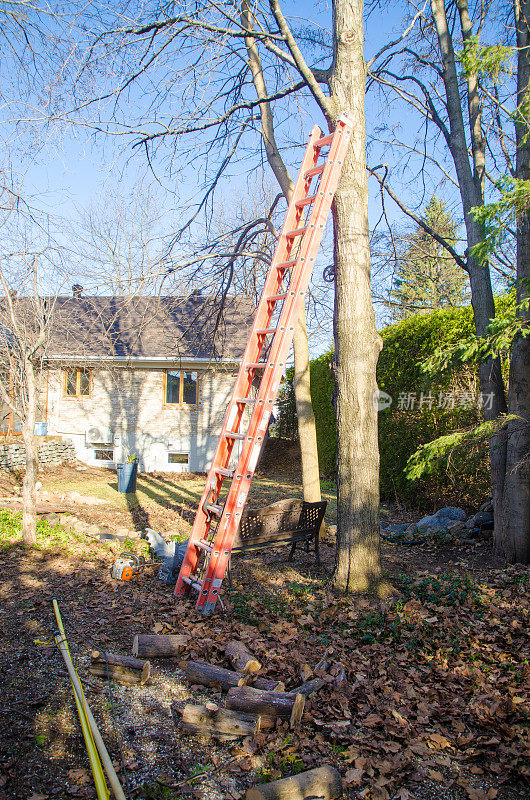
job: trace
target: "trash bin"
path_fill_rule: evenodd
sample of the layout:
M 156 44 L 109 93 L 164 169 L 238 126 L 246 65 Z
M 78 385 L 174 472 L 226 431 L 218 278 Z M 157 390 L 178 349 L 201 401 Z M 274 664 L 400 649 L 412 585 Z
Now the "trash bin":
M 124 493 L 134 493 L 136 490 L 137 472 L 138 464 L 135 460 L 135 462 L 118 463 L 117 466 L 118 491 Z

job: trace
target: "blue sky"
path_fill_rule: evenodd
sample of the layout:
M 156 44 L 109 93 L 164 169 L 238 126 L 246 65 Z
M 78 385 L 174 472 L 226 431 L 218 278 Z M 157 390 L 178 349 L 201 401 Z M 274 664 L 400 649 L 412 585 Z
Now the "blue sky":
M 82 127 L 56 129 L 40 149 L 26 173 L 25 192 L 38 199 L 39 206 L 74 224 L 93 205 L 104 207 L 108 196 L 119 193 L 125 198 L 133 196 L 139 186 L 154 181 L 142 153 L 135 153 L 121 141 L 112 140 Z M 402 6 L 394 3 L 390 11 L 379 8 L 372 12 L 365 27 L 365 55 L 368 59 L 387 42 L 401 32 Z M 160 203 L 167 212 L 166 223 L 179 217 L 179 206 L 187 202 L 196 192 L 197 187 L 193 185 L 194 171 L 193 166 L 181 176 L 167 176 L 163 170 L 158 171 L 163 183 L 171 188 L 177 187 L 177 195 L 159 190 Z M 383 114 L 392 123 L 406 130 L 408 122 L 402 107 L 397 117 L 394 110 L 383 108 L 375 94 L 368 96 L 366 104 L 367 131 L 375 129 Z M 224 185 L 220 196 L 227 196 L 235 190 L 239 196 L 249 190 L 244 164 L 233 171 L 231 182 Z M 301 25 L 307 18 L 308 3 L 297 1 L 283 3 L 284 13 L 293 19 L 293 24 Z M 311 3 L 311 20 L 329 29 L 330 2 Z M 370 183 L 370 221 L 373 226 L 381 213 L 377 185 L 373 179 Z M 307 135 L 313 122 L 325 125 L 320 111 L 314 103 L 312 109 L 304 109 L 304 123 Z M 409 186 L 407 191 L 411 204 L 422 205 L 430 199 L 429 185 L 424 194 Z M 403 226 L 403 216 L 390 201 L 387 205 L 390 222 Z M 285 153 L 294 174 L 301 155 L 301 147 Z M 133 93 L 129 108 L 142 108 L 143 97 Z M 375 162 L 385 160 L 384 148 L 369 155 Z M 322 269 L 330 255 L 325 249 L 320 258 Z M 270 186 L 275 187 L 274 179 L 270 178 Z M 412 124 L 409 135 L 414 135 Z

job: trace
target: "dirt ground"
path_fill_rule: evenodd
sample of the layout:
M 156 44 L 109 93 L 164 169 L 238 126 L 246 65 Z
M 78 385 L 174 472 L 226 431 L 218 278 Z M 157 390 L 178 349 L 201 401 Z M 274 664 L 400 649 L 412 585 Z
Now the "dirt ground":
M 128 583 L 112 580 L 109 567 L 123 548 L 146 554 L 145 542 L 131 537 L 134 530 L 146 524 L 180 538 L 187 532 L 203 479 L 199 476 L 145 476 L 140 479 L 136 498 L 117 494 L 114 474 L 69 466 L 47 470 L 40 477 L 49 502 L 60 503 L 79 519 L 112 531 L 120 526 L 132 532 L 126 542 L 99 541 L 83 533 L 40 524 L 38 547 L 24 550 L 18 542 L 20 533 L 9 512 L 0 518 L 1 604 L 0 800 L 95 797 L 88 759 L 76 715 L 71 686 L 53 638 L 56 627 L 51 601 L 58 598 L 71 650 L 91 707 L 129 798 L 240 798 L 249 786 L 326 763 L 335 764 L 343 777 L 346 797 L 362 800 L 456 799 L 463 800 L 521 800 L 530 796 L 529 701 L 530 675 L 528 568 L 506 566 L 492 556 L 489 538 L 453 544 L 413 546 L 383 545 L 384 574 L 398 591 L 390 602 L 332 595 L 327 582 L 333 562 L 333 534 L 329 531 L 322 545 L 323 567 L 317 568 L 312 553 L 297 552 L 294 562 L 287 562 L 287 549 L 267 549 L 234 560 L 232 589 L 225 588 L 226 610 L 206 619 L 196 616 L 190 603 L 175 600 L 170 589 L 156 579 L 157 566 L 148 566 Z M 325 654 L 344 666 L 346 681 L 327 685 L 308 699 L 299 730 L 291 731 L 286 724 L 236 744 L 207 742 L 180 731 L 178 710 L 186 700 L 223 702 L 222 693 L 189 686 L 181 670 L 183 661 L 199 658 L 228 667 L 223 648 L 231 638 L 242 639 L 263 664 L 263 675 L 284 681 L 288 690 L 297 686 Z M 141 688 L 108 683 L 88 674 L 91 647 L 129 655 L 135 633 L 187 634 L 187 644 L 179 659 L 153 661 L 154 680 Z M 257 480 L 253 495 L 257 505 L 301 493 L 292 475 Z M 0 496 L 15 497 L 20 485 L 15 477 L 0 473 Z M 95 505 L 67 496 L 72 492 L 104 501 Z M 386 513 L 399 522 L 407 516 L 389 508 Z M 333 524 L 334 504 L 330 503 L 329 523 Z

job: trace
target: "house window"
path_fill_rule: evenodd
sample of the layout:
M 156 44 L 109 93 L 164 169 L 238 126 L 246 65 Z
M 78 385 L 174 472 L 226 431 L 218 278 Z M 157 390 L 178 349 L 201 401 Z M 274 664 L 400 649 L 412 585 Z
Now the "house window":
M 168 369 L 165 374 L 165 401 L 167 404 L 188 405 L 196 405 L 198 402 L 198 373 L 190 371 L 180 370 L 173 371 Z
M 189 466 L 189 453 L 168 452 L 168 463 L 173 464 L 179 464 Z
M 91 377 L 90 370 L 83 368 L 68 368 L 64 370 L 64 395 L 70 397 L 85 397 L 90 395 L 91 383 Z
M 109 462 L 113 462 L 114 458 L 114 452 L 112 448 L 98 448 L 94 450 L 94 457 L 96 461 Z

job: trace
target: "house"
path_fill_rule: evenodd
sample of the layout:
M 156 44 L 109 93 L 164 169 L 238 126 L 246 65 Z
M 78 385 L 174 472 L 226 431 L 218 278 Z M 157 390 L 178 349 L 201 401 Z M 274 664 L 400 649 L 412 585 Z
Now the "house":
M 254 310 L 249 298 L 227 298 L 222 309 L 215 302 L 196 293 L 186 298 L 170 297 L 119 298 L 94 296 L 85 298 L 77 285 L 72 297 L 57 297 L 53 304 L 53 318 L 47 347 L 42 420 L 46 422 L 48 435 L 59 436 L 73 441 L 78 459 L 90 465 L 112 466 L 132 455 L 138 456 L 140 471 L 206 471 L 213 456 L 227 405 L 246 344 Z

